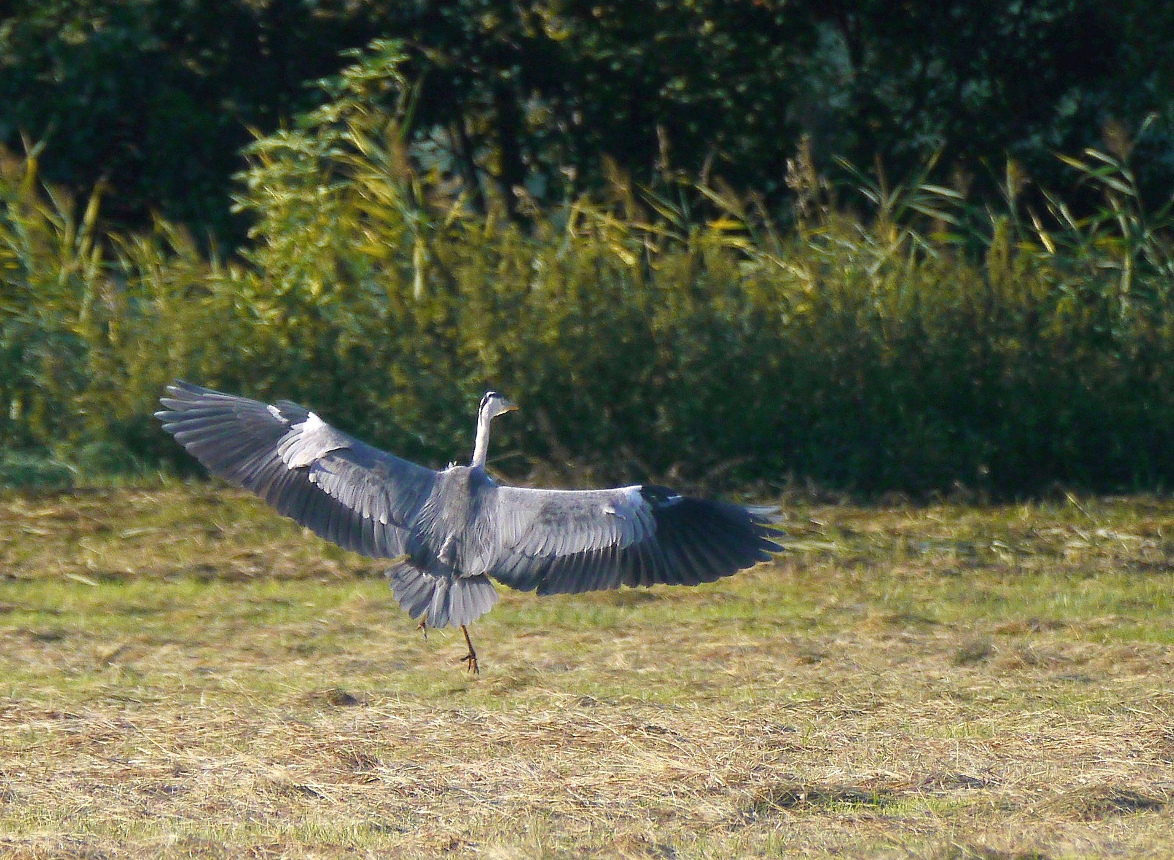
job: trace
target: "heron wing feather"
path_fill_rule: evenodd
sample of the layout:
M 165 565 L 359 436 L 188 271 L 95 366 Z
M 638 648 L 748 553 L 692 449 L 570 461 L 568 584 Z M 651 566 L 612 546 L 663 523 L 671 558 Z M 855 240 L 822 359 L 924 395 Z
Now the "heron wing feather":
M 478 527 L 486 551 L 478 568 L 512 587 L 546 594 L 611 589 L 621 585 L 694 584 L 712 581 L 771 558 L 768 554 L 782 548 L 772 540 L 771 521 L 765 512 L 732 504 L 682 497 L 665 488 L 637 485 L 615 489 L 583 491 L 534 490 L 507 486 L 495 487 L 492 502 L 482 507 Z
M 289 516 L 322 537 L 349 549 L 374 557 L 392 557 L 402 554 L 413 520 L 433 488 L 437 473 L 368 445 L 330 426 L 305 408 L 285 400 L 273 405 L 176 381 L 161 400 L 165 409 L 155 413 L 168 431 L 215 475 L 257 493 L 284 515 Z

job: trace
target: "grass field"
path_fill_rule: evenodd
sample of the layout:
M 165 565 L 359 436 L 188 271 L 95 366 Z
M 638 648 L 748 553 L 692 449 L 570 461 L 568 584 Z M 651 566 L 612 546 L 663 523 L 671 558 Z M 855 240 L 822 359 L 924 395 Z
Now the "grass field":
M 678 858 L 800 855 L 935 858 L 1035 858 L 1174 855 L 1174 502 L 1157 498 L 1079 499 L 1030 506 L 861 508 L 785 499 L 787 552 L 776 562 L 711 586 L 548 598 L 510 592 L 473 631 L 483 674 L 466 675 L 459 631 L 439 630 L 425 640 L 394 603 L 374 563 L 329 547 L 244 496 L 219 486 L 194 486 L 0 498 L 0 855 L 24 858 L 480 856 Z

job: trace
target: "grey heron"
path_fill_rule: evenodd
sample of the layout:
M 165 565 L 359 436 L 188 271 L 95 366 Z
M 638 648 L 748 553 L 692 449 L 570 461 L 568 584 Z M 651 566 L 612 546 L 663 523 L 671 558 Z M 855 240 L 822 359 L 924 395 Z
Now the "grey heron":
M 517 407 L 494 390 L 485 394 L 478 409 L 475 446 L 470 464 L 437 471 L 389 454 L 337 430 L 308 409 L 283 399 L 270 404 L 177 381 L 168 387 L 156 416 L 166 430 L 215 475 L 256 493 L 280 512 L 341 547 L 372 557 L 395 559 L 387 574 L 396 600 L 421 627 L 460 626 L 470 651 L 463 659 L 474 674 L 480 667 L 466 626 L 489 610 L 499 598 L 490 578 L 517 589 L 549 595 L 664 583 L 690 585 L 713 581 L 767 560 L 782 548 L 773 540 L 770 510 L 683 496 L 665 487 L 647 484 L 596 490 L 527 489 L 498 482 L 485 470 L 492 419 Z

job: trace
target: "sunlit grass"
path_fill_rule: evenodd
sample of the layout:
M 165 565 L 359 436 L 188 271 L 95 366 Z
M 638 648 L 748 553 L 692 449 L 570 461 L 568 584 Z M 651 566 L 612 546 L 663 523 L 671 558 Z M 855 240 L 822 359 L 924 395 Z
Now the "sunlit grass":
M 473 630 L 484 670 L 475 678 L 463 671 L 460 633 L 434 629 L 426 640 L 394 603 L 375 562 L 332 549 L 247 497 L 215 485 L 4 497 L 0 508 L 0 852 L 41 855 L 195 856 L 477 853 L 498 856 L 727 857 L 731 856 L 1082 857 L 1170 853 L 1174 694 L 1173 503 L 1151 496 L 981 508 L 951 505 L 861 508 L 784 498 L 787 552 L 773 563 L 711 585 L 545 598 L 511 592 Z

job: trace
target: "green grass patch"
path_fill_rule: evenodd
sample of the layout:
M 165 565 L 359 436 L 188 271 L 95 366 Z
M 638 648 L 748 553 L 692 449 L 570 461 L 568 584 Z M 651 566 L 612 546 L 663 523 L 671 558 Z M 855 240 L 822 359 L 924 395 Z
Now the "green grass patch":
M 708 586 L 545 598 L 511 592 L 472 631 L 482 659 L 480 677 L 463 671 L 460 632 L 434 629 L 426 640 L 394 603 L 374 562 L 333 550 L 234 490 L 195 485 L 0 498 L 0 851 L 19 856 L 351 856 L 357 852 L 414 855 L 685 857 L 768 856 L 1036 857 L 1159 856 L 1171 851 L 1174 655 L 1170 560 L 1174 504 L 1153 496 L 1002 507 L 855 507 L 786 500 L 786 553 L 770 564 Z

